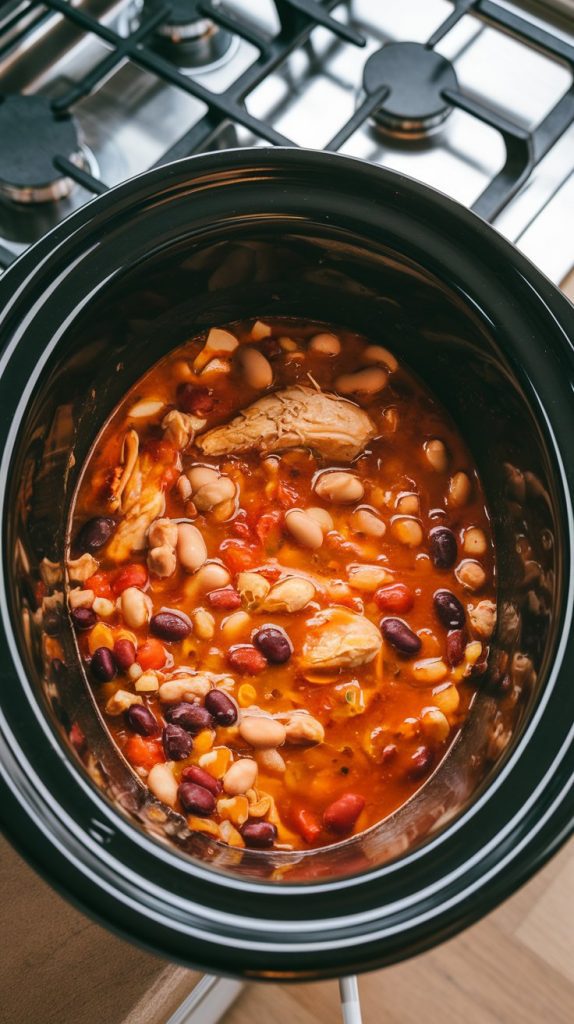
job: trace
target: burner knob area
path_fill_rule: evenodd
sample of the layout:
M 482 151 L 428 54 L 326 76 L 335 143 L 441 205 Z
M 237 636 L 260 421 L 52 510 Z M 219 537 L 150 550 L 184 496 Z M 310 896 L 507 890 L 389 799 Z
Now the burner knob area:
M 28 204 L 53 202 L 69 195 L 75 186 L 73 181 L 57 170 L 54 161 L 59 155 L 81 165 L 82 159 L 78 128 L 73 118 L 56 116 L 47 97 L 36 95 L 7 94 L 0 98 L 0 196 L 17 203 Z
M 457 76 L 451 63 L 439 54 L 419 43 L 411 42 L 386 43 L 381 49 L 372 54 L 365 65 L 363 79 L 365 92 L 370 96 L 384 86 L 388 91 L 381 105 L 372 116 L 377 126 L 390 135 L 401 138 L 418 138 L 429 134 L 441 124 L 452 110 L 452 106 L 444 97 L 444 90 L 458 90 Z
M 159 11 L 168 11 L 154 30 L 149 42 L 150 48 L 182 68 L 202 67 L 213 64 L 223 58 L 231 48 L 233 36 L 210 18 L 203 15 L 200 0 L 171 0 L 167 3 L 163 0 L 142 0 L 140 19 L 154 15 Z

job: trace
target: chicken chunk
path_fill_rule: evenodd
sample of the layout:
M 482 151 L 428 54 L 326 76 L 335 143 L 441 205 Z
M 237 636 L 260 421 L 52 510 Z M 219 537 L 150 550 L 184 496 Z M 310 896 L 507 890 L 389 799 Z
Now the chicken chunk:
M 196 440 L 197 447 L 208 456 L 218 456 L 255 448 L 263 454 L 298 446 L 309 447 L 325 458 L 341 461 L 351 461 L 363 450 L 367 442 L 376 435 L 375 427 L 367 413 L 351 402 L 337 396 L 325 394 L 306 386 L 297 385 L 265 396 L 243 410 L 228 424 L 210 430 Z
M 378 628 L 365 616 L 340 607 L 319 612 L 308 624 L 309 628 L 302 652 L 301 665 L 302 669 L 326 670 L 344 667 L 353 668 L 371 661 L 375 658 L 382 645 L 382 637 Z

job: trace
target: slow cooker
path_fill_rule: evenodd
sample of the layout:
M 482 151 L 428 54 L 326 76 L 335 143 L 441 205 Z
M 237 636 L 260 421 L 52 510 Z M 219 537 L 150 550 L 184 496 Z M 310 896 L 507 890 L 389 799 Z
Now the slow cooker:
M 574 637 L 571 632 L 573 594 L 574 382 L 574 308 L 522 255 L 468 210 L 417 182 L 355 160 L 318 152 L 254 149 L 196 156 L 139 176 L 89 203 L 29 250 L 0 281 L 2 488 L 0 757 L 1 813 L 7 836 L 52 884 L 107 926 L 175 961 L 226 974 L 285 980 L 322 977 L 368 970 L 418 953 L 478 919 L 529 877 L 571 833 L 574 813 Z M 471 448 L 486 488 L 498 550 L 499 623 L 484 684 L 469 721 L 424 787 L 396 813 L 363 834 L 322 850 L 299 853 L 230 850 L 202 835 L 188 833 L 183 820 L 151 798 L 110 740 L 85 683 L 62 598 L 63 564 L 70 505 L 84 459 L 98 431 L 125 390 L 170 348 L 208 326 L 254 317 L 293 316 L 341 325 L 379 339 L 412 367 L 448 408 Z M 510 678 L 518 685 L 513 729 L 504 731 L 497 719 L 497 696 Z M 53 657 L 55 636 L 66 656 Z

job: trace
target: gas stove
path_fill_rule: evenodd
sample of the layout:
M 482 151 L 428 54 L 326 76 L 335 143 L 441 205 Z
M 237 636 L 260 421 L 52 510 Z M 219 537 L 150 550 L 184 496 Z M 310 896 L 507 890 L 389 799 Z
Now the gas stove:
M 6 267 L 21 252 L 94 195 L 150 167 L 194 153 L 238 146 L 282 145 L 321 148 L 352 155 L 403 172 L 447 193 L 491 222 L 557 283 L 574 266 L 574 236 L 564 227 L 574 207 L 574 0 L 519 7 L 501 0 L 225 0 L 41 0 L 0 0 L 0 267 Z

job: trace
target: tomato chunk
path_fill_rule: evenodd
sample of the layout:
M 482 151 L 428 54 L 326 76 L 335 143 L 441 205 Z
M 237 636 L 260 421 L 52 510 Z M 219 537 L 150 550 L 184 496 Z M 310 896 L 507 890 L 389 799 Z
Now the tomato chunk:
M 146 584 L 148 580 L 148 575 L 146 567 L 139 563 L 131 563 L 121 569 L 114 577 L 111 583 L 111 587 L 114 594 L 118 596 L 129 587 L 143 588 Z
M 158 639 L 150 638 L 137 648 L 137 661 L 144 671 L 152 669 L 161 669 L 165 664 L 167 657 L 165 649 L 162 643 Z
M 129 738 L 123 749 L 124 754 L 130 763 L 136 766 L 150 770 L 155 764 L 163 762 L 166 760 L 162 744 L 160 740 L 146 738 L 136 734 Z
M 100 571 L 89 577 L 85 582 L 85 589 L 92 590 L 96 596 L 104 599 L 113 600 L 114 592 L 112 591 L 110 574 L 104 571 Z
M 279 545 L 281 537 L 281 525 L 283 517 L 283 513 L 279 510 L 274 510 L 262 514 L 258 519 L 255 526 L 255 530 L 259 539 L 267 554 L 273 553 Z
M 253 546 L 242 540 L 229 539 L 222 542 L 220 549 L 221 556 L 228 569 L 234 574 L 252 569 L 260 563 L 261 559 L 259 548 Z
M 319 818 L 310 810 L 306 808 L 301 808 L 294 814 L 294 822 L 297 832 L 303 837 L 306 842 L 310 844 L 316 841 L 320 835 L 322 830 Z

